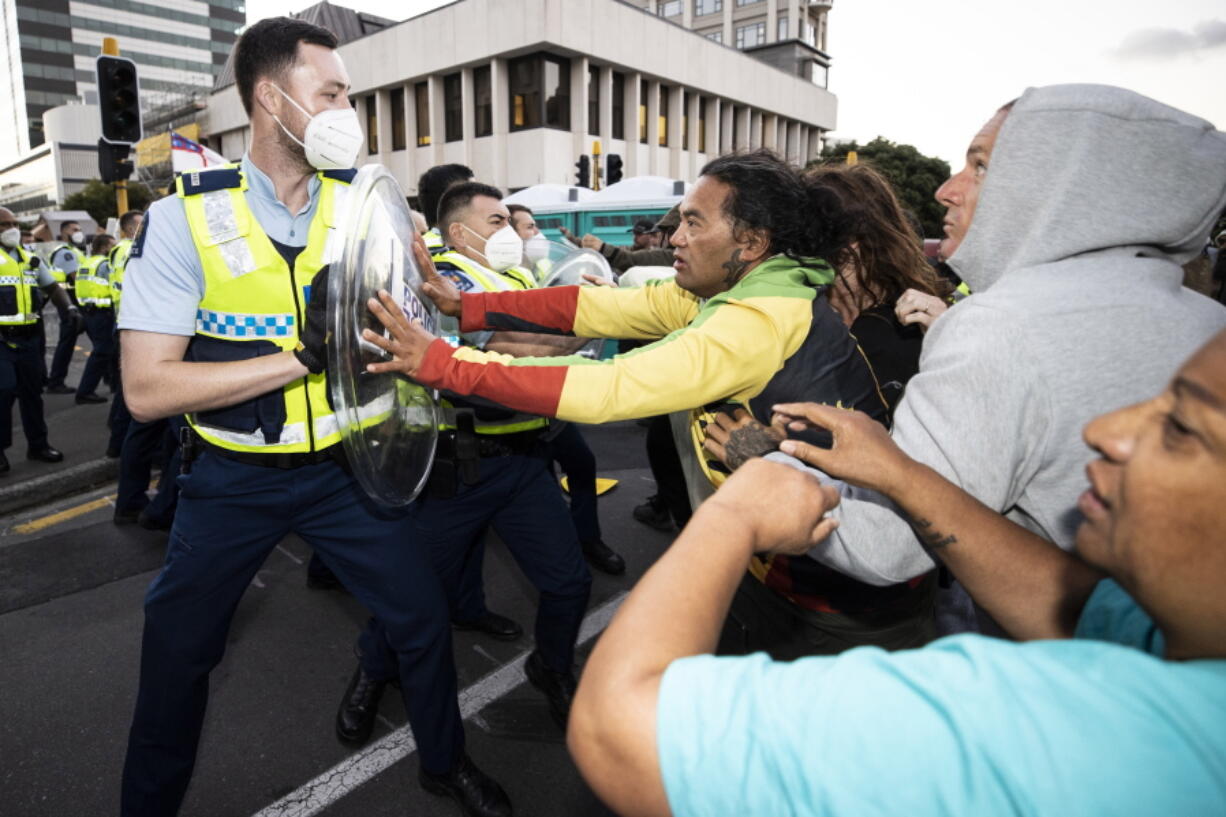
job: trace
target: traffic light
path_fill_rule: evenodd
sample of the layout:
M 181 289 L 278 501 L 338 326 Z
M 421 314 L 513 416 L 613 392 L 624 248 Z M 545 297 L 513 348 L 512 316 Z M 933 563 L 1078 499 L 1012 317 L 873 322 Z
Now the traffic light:
M 591 179 L 591 169 L 589 156 L 585 154 L 580 156 L 578 160 L 575 164 L 577 170 L 576 179 L 576 185 L 580 187 L 590 187 Z
M 622 168 L 623 164 L 622 159 L 619 154 L 609 154 L 606 159 L 606 185 L 611 185 L 616 183 L 622 179 Z
M 99 139 L 98 145 L 99 168 L 101 181 L 108 183 L 127 180 L 133 174 L 133 162 L 128 158 L 130 154 L 130 146 L 126 144 L 112 144 L 103 139 Z
M 103 54 L 97 57 L 96 69 L 101 123 L 102 139 L 109 143 L 130 145 L 140 141 L 143 137 L 139 97 L 138 75 L 135 63 L 131 59 Z

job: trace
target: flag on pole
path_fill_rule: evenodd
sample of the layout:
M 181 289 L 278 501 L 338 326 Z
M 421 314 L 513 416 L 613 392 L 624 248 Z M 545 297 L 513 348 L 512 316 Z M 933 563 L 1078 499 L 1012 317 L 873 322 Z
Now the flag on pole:
M 170 137 L 170 142 L 173 172 L 177 173 L 227 164 L 227 160 L 216 152 L 171 130 Z

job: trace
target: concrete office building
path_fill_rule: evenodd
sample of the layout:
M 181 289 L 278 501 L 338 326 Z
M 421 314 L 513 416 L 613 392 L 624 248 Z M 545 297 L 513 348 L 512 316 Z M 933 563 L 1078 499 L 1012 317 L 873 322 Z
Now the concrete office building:
M 0 64 L 8 70 L 0 96 L 0 115 L 7 127 L 0 129 L 0 168 L 29 157 L 25 155 L 45 141 L 43 113 L 73 100 L 96 102 L 94 61 L 106 36 L 118 38 L 122 54 L 138 63 L 143 107 L 148 120 L 149 114 L 208 94 L 236 39 L 236 31 L 245 24 L 244 0 L 0 0 Z
M 784 58 L 769 61 L 713 41 L 637 4 L 617 0 L 461 0 L 346 43 L 340 50 L 352 78 L 354 101 L 367 130 L 367 143 L 361 161 L 378 162 L 391 169 L 409 195 L 415 194 L 418 174 L 439 162 L 461 162 L 473 168 L 479 178 L 511 191 L 539 183 L 574 183 L 576 159 L 599 139 L 605 158 L 614 153 L 623 158 L 625 176 L 657 175 L 693 181 L 705 160 L 734 149 L 769 147 L 799 164 L 819 153 L 822 134 L 836 126 L 836 97 Z M 248 146 L 248 125 L 233 81 L 224 77 L 199 122 L 212 147 L 229 158 L 238 158 Z M 805 11 L 824 26 L 824 9 L 809 4 Z M 793 41 L 784 48 L 803 48 L 816 53 L 816 47 Z

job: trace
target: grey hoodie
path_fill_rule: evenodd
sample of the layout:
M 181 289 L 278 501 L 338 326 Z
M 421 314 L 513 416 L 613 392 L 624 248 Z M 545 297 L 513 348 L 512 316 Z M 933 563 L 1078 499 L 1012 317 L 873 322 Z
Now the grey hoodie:
M 1188 356 L 1226 324 L 1226 308 L 1181 286 L 1181 263 L 1196 255 L 1226 201 L 1226 136 L 1207 122 L 1128 91 L 1108 86 L 1069 85 L 1030 89 L 1013 106 L 998 135 L 970 229 L 949 263 L 975 292 L 935 322 L 925 339 L 919 368 L 896 413 L 892 437 L 912 458 L 927 464 L 988 505 L 1068 551 L 1080 520 L 1075 502 L 1086 483 L 1084 468 L 1093 455 L 1081 440 L 1082 427 L 1095 416 L 1157 395 Z M 874 585 L 900 582 L 934 567 L 904 517 L 883 497 L 842 484 L 838 532 L 810 553 L 817 560 Z

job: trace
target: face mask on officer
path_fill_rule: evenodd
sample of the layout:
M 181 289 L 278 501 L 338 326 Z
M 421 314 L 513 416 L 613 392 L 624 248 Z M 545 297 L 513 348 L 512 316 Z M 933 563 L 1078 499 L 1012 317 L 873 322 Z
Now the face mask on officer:
M 529 238 L 524 244 L 524 254 L 530 263 L 534 264 L 546 258 L 549 253 L 549 240 L 542 234 L 538 233 Z
M 0 233 L 0 244 L 9 248 L 16 248 L 21 240 L 21 230 L 15 227 L 7 229 Z
M 71 234 L 70 239 L 71 243 L 80 246 L 84 245 L 86 237 L 83 231 L 77 230 Z
M 279 118 L 273 115 L 274 119 L 288 137 L 303 148 L 307 162 L 313 167 L 319 170 L 347 169 L 353 167 L 356 162 L 364 137 L 356 110 L 349 106 L 339 109 L 326 109 L 313 115 L 308 112 L 276 84 L 271 85 L 309 120 L 301 140 L 292 133 Z
M 472 251 L 484 258 L 488 267 L 493 270 L 499 272 L 504 271 L 519 264 L 524 253 L 524 244 L 511 225 L 507 224 L 485 239 L 485 252 L 480 252 L 470 245 Z M 465 225 L 460 226 L 480 239 L 480 235 Z

